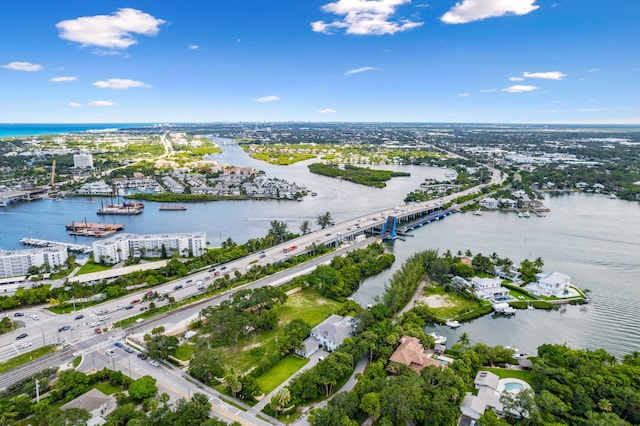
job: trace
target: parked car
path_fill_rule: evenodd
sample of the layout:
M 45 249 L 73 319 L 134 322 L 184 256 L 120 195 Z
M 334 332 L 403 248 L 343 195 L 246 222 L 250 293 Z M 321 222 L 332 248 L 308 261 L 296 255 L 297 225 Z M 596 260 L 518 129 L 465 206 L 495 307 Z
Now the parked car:
M 125 347 L 123 349 L 128 353 L 133 353 L 134 351 L 131 347 L 127 346 L 123 346 Z
M 14 312 L 14 317 L 23 317 L 24 315 L 24 314 L 20 312 L 16 312 L 15 314 Z
M 94 334 L 101 334 L 102 332 L 101 328 L 97 327 L 99 328 L 95 328 L 94 332 L 96 333 Z
M 73 319 L 78 320 L 85 318 L 84 317 L 84 315 L 80 314 L 81 315 L 78 315 Z
M 116 354 L 113 350 L 109 349 L 108 348 L 105 352 L 105 354 L 106 354 L 111 357 L 115 357 L 116 355 Z
M 123 347 L 123 344 L 120 342 L 118 341 L 113 344 L 117 347 Z
M 154 360 L 150 360 L 149 362 L 152 366 L 157 367 L 160 365 L 158 361 Z
M 64 326 L 58 329 L 58 332 L 62 332 L 65 331 L 70 330 L 71 327 L 67 325 L 65 326 Z
M 16 338 L 16 340 L 18 340 L 28 337 L 28 334 L 27 333 L 23 333 L 19 335 Z
M 34 314 L 31 316 L 32 319 L 38 321 L 39 319 L 38 315 Z
M 143 353 L 138 353 L 137 356 L 140 359 L 144 360 L 148 357 Z

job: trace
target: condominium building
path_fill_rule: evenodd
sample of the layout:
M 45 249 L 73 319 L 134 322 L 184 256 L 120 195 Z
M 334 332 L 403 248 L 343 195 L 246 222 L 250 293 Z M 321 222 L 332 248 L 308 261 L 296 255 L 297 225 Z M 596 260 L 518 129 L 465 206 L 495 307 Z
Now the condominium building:
M 201 256 L 206 250 L 206 235 L 203 231 L 194 233 L 154 234 L 141 235 L 133 234 L 122 234 L 103 240 L 93 242 L 93 254 L 95 263 L 115 264 L 130 257 L 145 258 L 155 258 L 169 256 L 176 254 L 185 257 Z
M 46 264 L 52 269 L 58 266 L 64 265 L 68 257 L 67 247 L 63 246 L 51 246 L 53 247 L 35 248 L 25 250 L 5 251 L 0 251 L 0 278 L 28 275 L 30 267 L 41 267 Z
M 74 167 L 77 168 L 93 168 L 93 159 L 91 154 L 75 154 L 73 155 Z

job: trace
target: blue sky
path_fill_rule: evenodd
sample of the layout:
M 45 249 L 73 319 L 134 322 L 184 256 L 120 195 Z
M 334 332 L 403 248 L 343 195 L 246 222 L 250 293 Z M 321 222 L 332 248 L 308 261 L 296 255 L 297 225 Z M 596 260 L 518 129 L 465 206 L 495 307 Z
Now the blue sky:
M 249 0 L 241 1 L 199 0 L 55 0 L 4 0 L 0 17 L 0 123 L 46 123 L 256 121 L 353 121 L 640 124 L 640 24 L 640 2 L 633 0 L 607 2 L 603 0 L 352 0 Z

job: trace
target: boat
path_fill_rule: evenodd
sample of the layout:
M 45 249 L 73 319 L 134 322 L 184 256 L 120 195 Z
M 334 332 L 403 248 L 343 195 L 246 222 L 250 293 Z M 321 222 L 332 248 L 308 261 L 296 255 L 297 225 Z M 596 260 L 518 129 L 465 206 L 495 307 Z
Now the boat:
M 477 216 L 482 216 L 482 212 L 480 208 L 478 208 L 473 214 Z
M 493 305 L 493 310 L 497 313 L 503 314 L 506 315 L 510 315 L 515 314 L 516 310 L 511 306 L 507 303 L 506 302 L 502 303 L 497 303 Z
M 454 320 L 450 319 L 446 321 L 445 324 L 446 325 L 454 329 L 460 327 L 461 324 L 456 320 Z
M 609 199 L 617 199 L 617 195 L 615 193 L 611 193 L 610 195 L 609 193 Z
M 523 217 L 528 218 L 530 217 L 530 213 L 529 211 L 525 211 L 523 215 Z
M 159 211 L 182 211 L 187 210 L 187 207 L 183 205 L 162 205 L 159 207 Z
M 97 212 L 98 215 L 136 215 L 141 214 L 144 208 L 144 204 L 142 203 L 127 202 L 121 205 L 119 204 L 113 205 L 108 205 L 105 207 L 101 207 Z
M 436 332 L 433 332 L 429 333 L 429 336 L 433 337 L 436 344 L 445 344 L 447 340 L 447 337 L 434 333 Z

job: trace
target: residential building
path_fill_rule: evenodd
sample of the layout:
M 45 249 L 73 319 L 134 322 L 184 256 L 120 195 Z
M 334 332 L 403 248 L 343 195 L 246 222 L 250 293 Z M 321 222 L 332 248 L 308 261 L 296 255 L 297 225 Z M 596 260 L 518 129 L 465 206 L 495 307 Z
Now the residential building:
M 206 251 L 206 235 L 203 231 L 194 233 L 154 234 L 141 235 L 133 234 L 120 234 L 104 240 L 100 240 L 93 243 L 93 254 L 95 262 L 113 264 L 117 263 L 131 257 L 156 257 L 169 256 L 176 254 L 186 257 L 199 256 Z
M 400 340 L 400 344 L 391 356 L 390 361 L 405 365 L 417 373 L 420 374 L 423 369 L 429 366 L 445 367 L 446 365 L 434 358 L 428 353 L 425 350 L 419 339 L 409 336 L 403 336 Z
M 509 297 L 509 290 L 501 285 L 502 281 L 496 278 L 489 278 L 473 277 L 471 282 L 474 289 L 474 293 L 479 297 L 485 299 L 491 299 Z
M 113 191 L 112 187 L 107 184 L 103 181 L 97 181 L 99 182 L 84 183 L 76 192 L 77 194 L 84 195 L 112 195 Z
M 77 168 L 93 168 L 93 159 L 91 154 L 75 154 L 73 155 L 74 167 Z
M 60 409 L 65 410 L 75 408 L 86 410 L 92 417 L 85 423 L 89 426 L 101 425 L 106 423 L 106 418 L 117 406 L 117 401 L 113 396 L 109 396 L 94 388 L 65 404 L 60 407 Z
M 490 197 L 480 199 L 479 204 L 480 206 L 489 209 L 497 209 L 498 207 L 498 200 L 495 199 Z
M 499 399 L 503 392 L 517 393 L 525 389 L 531 389 L 530 384 L 518 379 L 500 379 L 496 374 L 486 371 L 479 371 L 474 381 L 474 385 L 477 392 L 477 396 L 469 393 L 465 396 L 461 404 L 460 408 L 463 418 L 465 417 L 474 421 L 478 420 L 486 410 L 487 408 L 493 410 L 499 415 L 504 415 L 504 405 Z M 509 390 L 505 389 L 505 384 L 509 382 L 515 382 L 520 385 L 518 390 Z
M 68 257 L 66 246 L 55 246 L 12 251 L 0 251 L 0 278 L 4 278 L 11 277 L 28 275 L 28 272 L 31 267 L 41 267 L 46 264 L 52 269 L 64 265 Z
M 336 314 L 333 314 L 311 330 L 311 335 L 303 343 L 303 348 L 295 351 L 298 355 L 306 357 L 310 356 L 319 349 L 323 348 L 330 352 L 334 351 L 337 347 L 341 345 L 344 339 L 353 335 L 353 317 L 349 316 L 344 317 Z
M 536 296 L 541 296 L 541 295 L 549 297 L 553 296 L 558 297 L 567 297 L 570 293 L 571 277 L 559 272 L 551 272 L 547 273 L 542 273 L 535 275 L 538 279 L 537 282 L 528 284 L 525 289 Z

